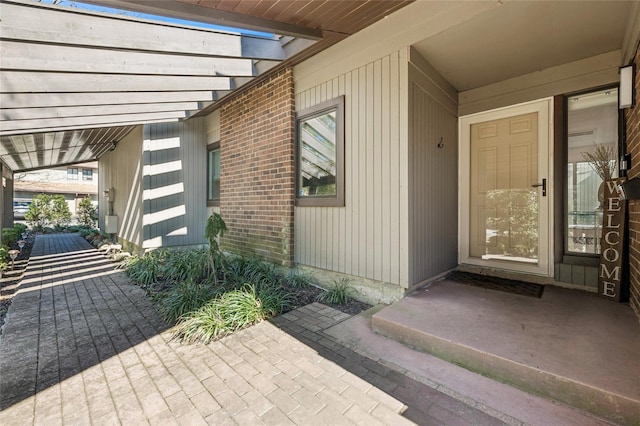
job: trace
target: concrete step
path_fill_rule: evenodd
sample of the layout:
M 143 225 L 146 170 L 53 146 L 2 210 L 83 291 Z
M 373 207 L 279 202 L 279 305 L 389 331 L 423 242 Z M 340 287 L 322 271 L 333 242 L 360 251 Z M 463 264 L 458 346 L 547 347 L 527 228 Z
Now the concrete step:
M 446 281 L 441 281 L 410 295 L 373 315 L 371 324 L 375 332 L 411 347 L 434 355 L 444 360 L 530 392 L 582 409 L 624 425 L 640 425 L 640 325 L 628 306 L 613 303 L 587 293 L 547 286 L 541 299 L 515 295 L 473 287 Z

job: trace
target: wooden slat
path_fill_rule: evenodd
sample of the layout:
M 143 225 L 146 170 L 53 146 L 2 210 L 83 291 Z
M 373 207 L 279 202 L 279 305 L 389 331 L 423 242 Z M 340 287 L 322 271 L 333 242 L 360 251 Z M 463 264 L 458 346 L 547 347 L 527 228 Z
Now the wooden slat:
M 144 92 L 102 92 L 68 93 L 15 93 L 10 96 L 2 96 L 1 108 L 13 109 L 18 108 L 62 107 L 107 105 L 150 104 L 170 102 L 201 102 L 214 100 L 214 91 L 208 91 Z
M 99 92 L 142 92 L 149 91 L 230 90 L 230 79 L 225 77 L 159 76 L 134 75 L 94 74 L 70 73 L 29 72 L 4 71 L 0 75 L 0 90 L 4 93 L 51 93 L 64 92 L 68 93 Z
M 401 284 L 401 257 L 408 255 L 406 249 L 402 255 L 399 235 L 404 227 L 400 218 L 401 191 L 400 182 L 403 169 L 400 165 L 400 99 L 397 88 L 400 77 L 399 68 L 399 56 L 397 53 L 357 68 L 344 74 L 332 77 L 326 81 L 296 94 L 296 109 L 304 109 L 326 100 L 345 94 L 346 135 L 345 148 L 346 167 L 345 182 L 345 207 L 333 208 L 298 207 L 295 214 L 296 234 L 296 261 L 306 265 L 389 283 Z
M 181 112 L 183 117 L 185 116 L 184 111 L 198 108 L 198 103 L 194 102 L 184 102 L 182 103 L 137 104 L 118 105 L 79 106 L 71 107 L 56 107 L 13 109 L 8 109 L 4 108 L 0 109 L 0 123 L 4 121 L 45 119 L 52 118 L 62 119 L 60 118 L 80 117 L 123 114 L 137 114 L 157 112 Z
M 52 43 L 40 43 L 9 41 L 3 41 L 0 45 L 1 65 L 3 70 L 62 72 L 105 73 L 179 76 L 204 76 L 253 77 L 252 59 L 210 57 L 152 53 L 145 53 L 130 51 L 103 49 L 79 46 L 63 46 Z

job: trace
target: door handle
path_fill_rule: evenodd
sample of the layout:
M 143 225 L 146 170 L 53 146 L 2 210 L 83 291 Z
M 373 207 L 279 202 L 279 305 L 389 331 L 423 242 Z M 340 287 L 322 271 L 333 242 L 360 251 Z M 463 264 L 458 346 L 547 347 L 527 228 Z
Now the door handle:
M 542 179 L 542 183 L 533 184 L 532 187 L 542 187 L 542 196 L 544 196 L 546 197 L 547 184 L 547 180 L 548 179 L 544 178 Z

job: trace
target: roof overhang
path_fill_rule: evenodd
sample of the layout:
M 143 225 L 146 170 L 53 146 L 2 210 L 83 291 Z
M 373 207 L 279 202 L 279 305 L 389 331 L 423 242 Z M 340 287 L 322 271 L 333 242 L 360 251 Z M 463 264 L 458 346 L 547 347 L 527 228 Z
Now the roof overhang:
M 49 5 L 27 0 L 1 0 L 3 18 L 0 22 L 0 159 L 15 172 L 97 159 L 137 125 L 182 120 L 199 113 L 210 111 L 221 100 L 280 66 L 301 60 L 411 2 L 403 0 L 383 2 L 364 0 L 357 2 L 307 2 L 273 1 L 267 11 L 250 1 L 227 10 L 229 5 L 199 5 L 197 1 L 96 0 L 87 2 L 108 7 L 265 32 L 256 35 L 224 30 L 215 30 Z

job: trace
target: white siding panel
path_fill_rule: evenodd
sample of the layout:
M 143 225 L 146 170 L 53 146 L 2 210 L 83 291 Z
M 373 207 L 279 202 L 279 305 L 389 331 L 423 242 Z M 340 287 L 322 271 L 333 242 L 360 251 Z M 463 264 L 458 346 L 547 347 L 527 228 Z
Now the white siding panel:
M 133 130 L 118 143 L 117 149 L 109 152 L 100 158 L 98 167 L 99 207 L 99 226 L 104 230 L 104 217 L 109 211 L 109 206 L 104 195 L 105 190 L 113 188 L 115 195 L 112 206 L 112 213 L 118 217 L 118 229 L 117 236 L 121 239 L 136 246 L 140 250 L 142 246 L 142 162 L 142 125 Z
M 410 267 L 410 283 L 415 284 L 449 270 L 457 265 L 457 117 L 428 93 L 419 85 L 412 81 L 410 85 L 410 114 L 409 133 L 411 202 L 410 207 L 410 234 L 412 253 Z M 419 74 L 409 73 L 415 77 Z M 441 140 L 443 145 L 438 147 Z
M 405 282 L 401 282 L 401 259 L 400 234 L 407 231 L 406 224 L 401 223 L 400 152 L 401 147 L 400 96 L 400 56 L 397 52 L 339 75 L 332 76 L 326 81 L 296 93 L 296 109 L 299 111 L 341 95 L 345 97 L 345 207 L 297 207 L 295 213 L 295 259 L 296 263 L 407 287 Z
M 183 184 L 184 191 L 167 196 L 142 201 L 144 220 L 143 224 L 144 248 L 149 249 L 158 247 L 199 245 L 204 243 L 204 230 L 208 213 L 206 205 L 206 155 L 207 131 L 212 123 L 203 118 L 195 118 L 183 122 L 146 125 L 144 131 L 144 165 L 160 169 L 166 165 L 180 161 L 180 168 L 142 177 L 144 190 L 155 191 L 178 184 Z M 176 142 L 168 149 L 152 149 L 161 140 L 172 140 Z

